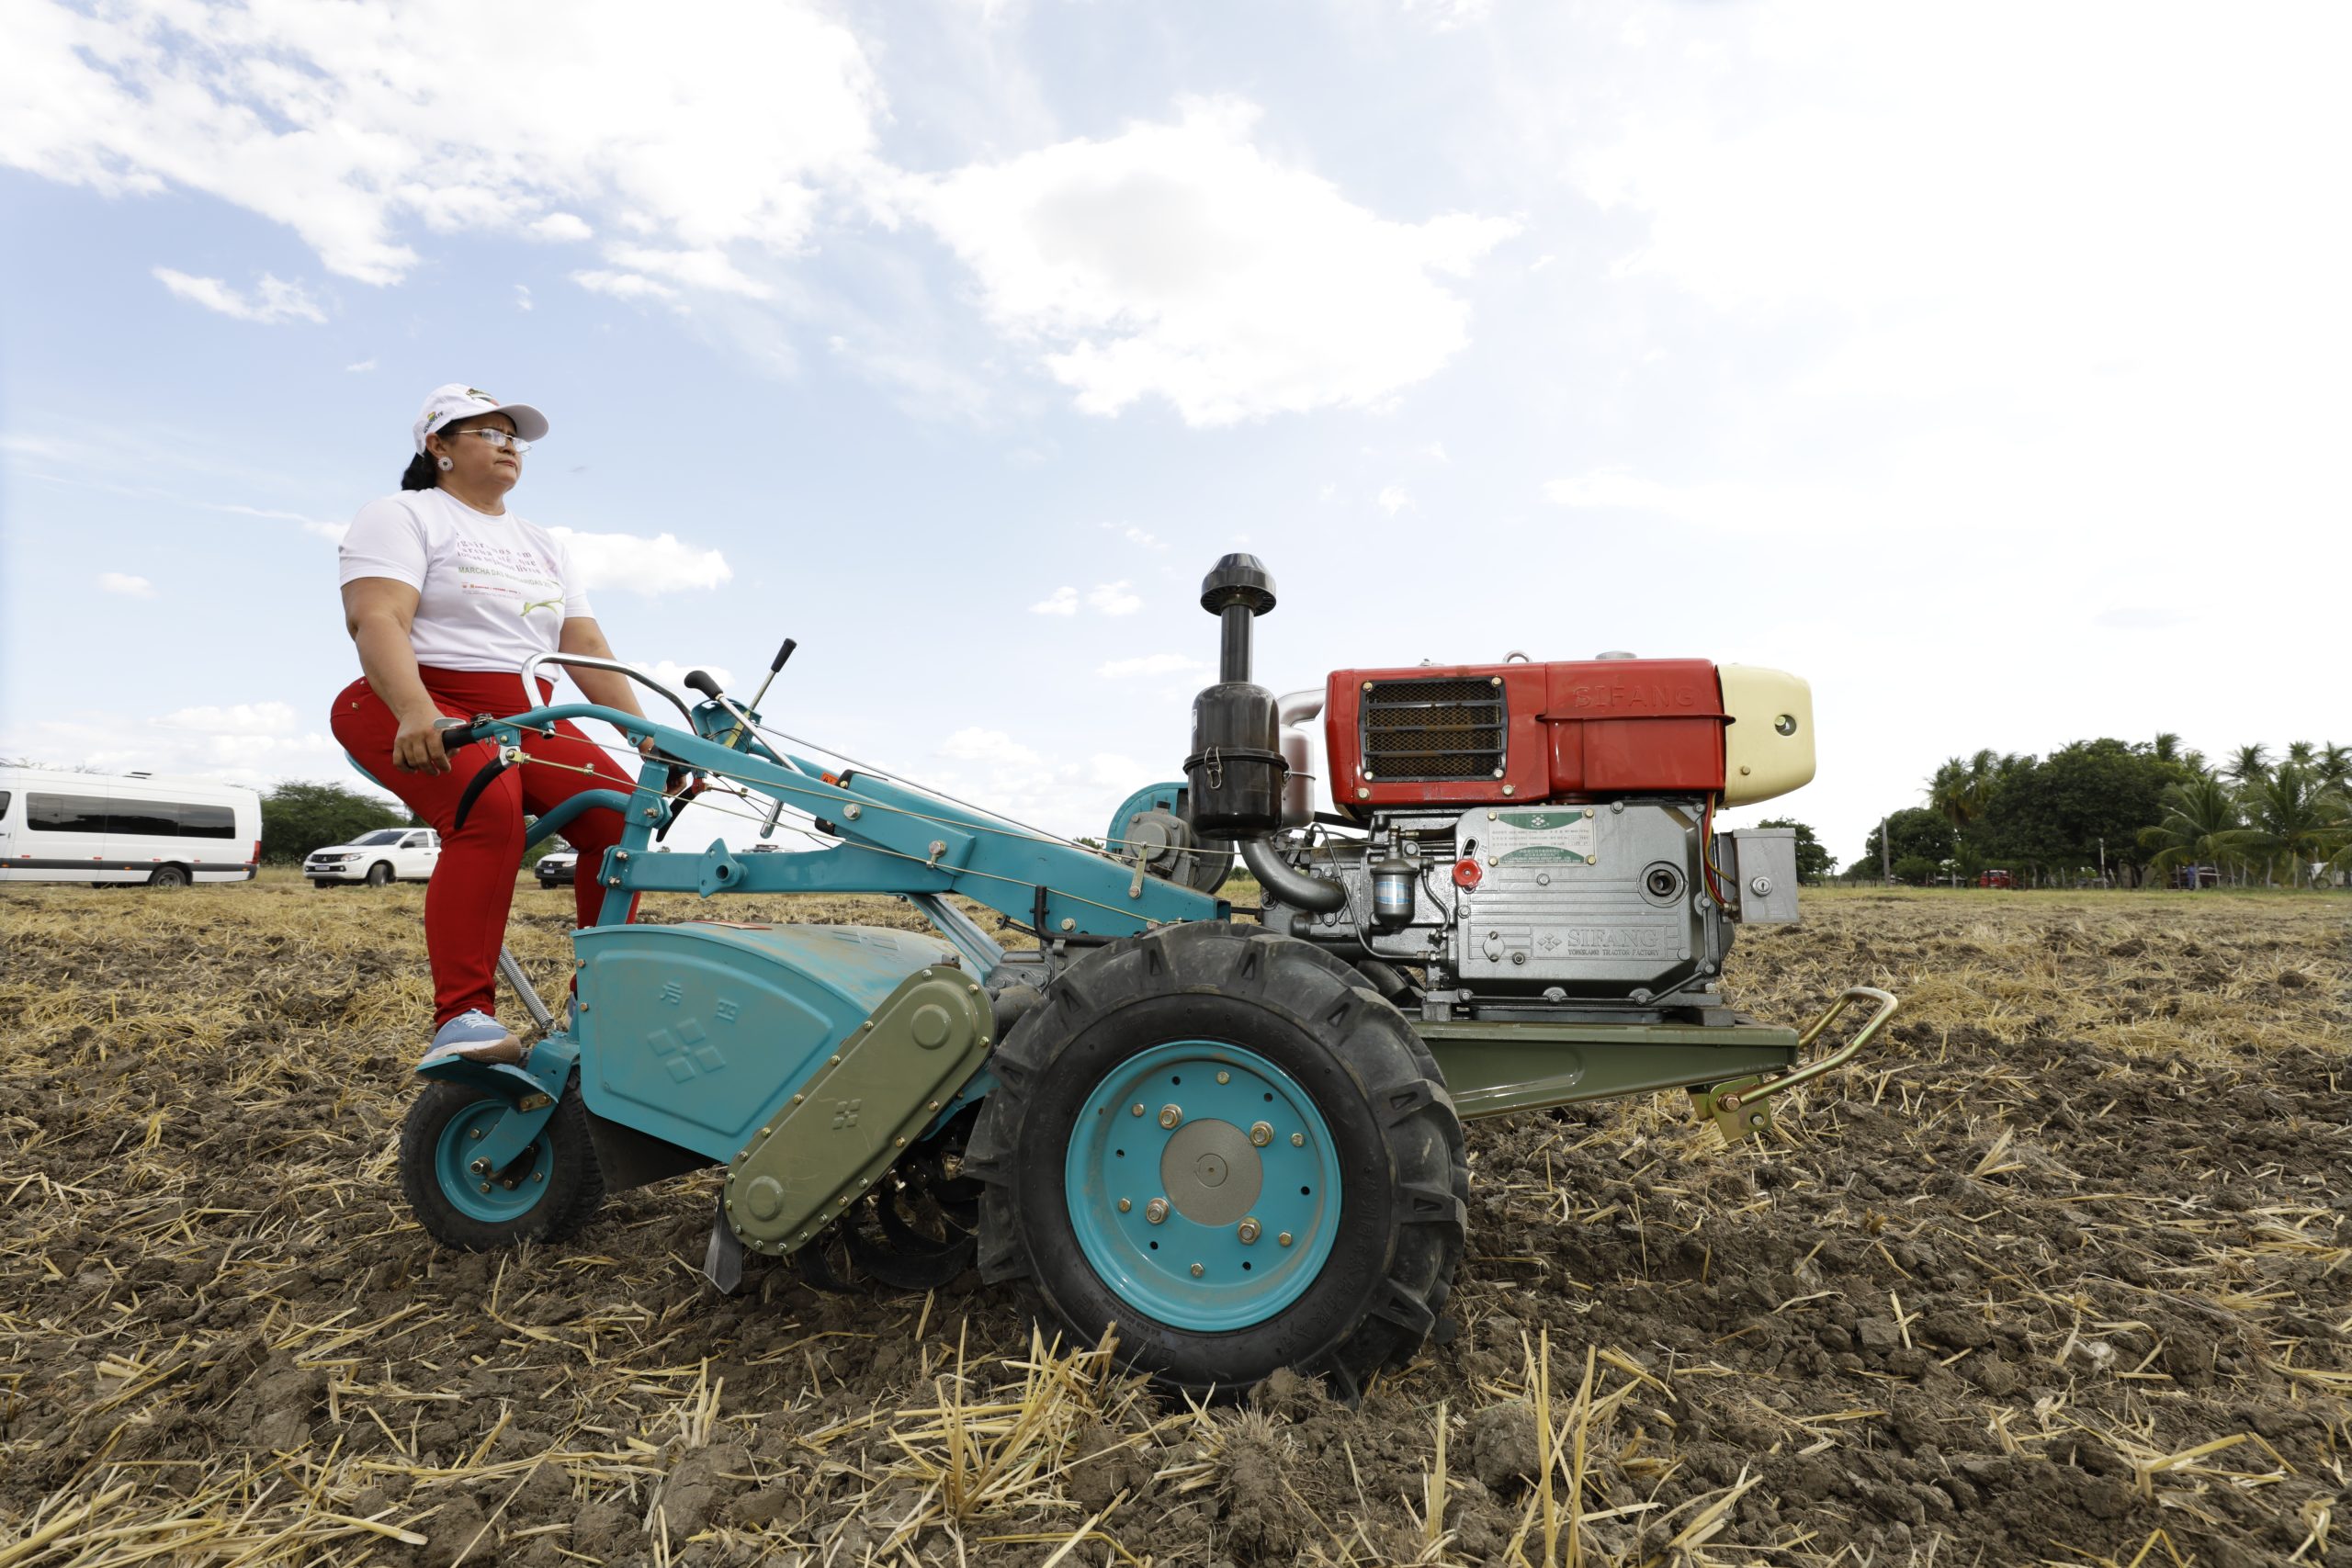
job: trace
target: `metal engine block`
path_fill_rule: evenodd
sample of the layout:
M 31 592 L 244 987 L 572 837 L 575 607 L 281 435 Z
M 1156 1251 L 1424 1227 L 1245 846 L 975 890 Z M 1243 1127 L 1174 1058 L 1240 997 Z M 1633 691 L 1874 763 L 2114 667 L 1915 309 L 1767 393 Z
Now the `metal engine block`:
M 1269 889 L 1267 924 L 1353 956 L 1423 972 L 1419 988 L 1425 1018 L 1496 1018 L 1605 1014 L 1637 1019 L 1721 1008 L 1713 985 L 1739 925 L 1795 919 L 1794 833 L 1780 828 L 1715 833 L 1713 852 L 1722 903 L 1709 892 L 1701 859 L 1702 799 L 1619 799 L 1602 803 L 1378 813 L 1363 840 L 1293 837 L 1291 863 L 1347 891 L 1343 907 L 1325 913 L 1288 908 Z

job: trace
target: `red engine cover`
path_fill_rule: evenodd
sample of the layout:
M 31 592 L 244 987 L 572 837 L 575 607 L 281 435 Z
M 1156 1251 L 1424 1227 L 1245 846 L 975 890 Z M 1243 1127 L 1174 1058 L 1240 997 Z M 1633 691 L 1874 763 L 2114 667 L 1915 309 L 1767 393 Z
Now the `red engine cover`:
M 1704 660 L 1611 660 L 1337 671 L 1330 675 L 1324 714 L 1333 799 L 1340 808 L 1593 799 L 1639 793 L 1707 793 L 1723 789 L 1724 716 L 1715 666 Z

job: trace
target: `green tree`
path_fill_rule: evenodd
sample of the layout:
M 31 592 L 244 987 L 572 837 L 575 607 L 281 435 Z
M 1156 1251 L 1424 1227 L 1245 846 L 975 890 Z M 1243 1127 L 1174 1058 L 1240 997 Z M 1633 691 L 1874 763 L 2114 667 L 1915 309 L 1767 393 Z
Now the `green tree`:
M 1921 855 L 1907 855 L 1897 858 L 1892 869 L 1897 881 L 1915 886 L 1922 886 L 1936 880 L 1940 874 L 1939 863 Z
M 1914 807 L 1894 812 L 1883 824 L 1887 850 L 1894 860 L 1916 858 L 1927 860 L 1933 867 L 1952 857 L 1955 837 L 1951 823 L 1938 811 Z M 1849 874 L 1861 879 L 1877 875 L 1882 863 L 1881 829 L 1874 827 L 1867 838 L 1862 855 Z
M 2152 872 L 2162 874 L 2180 866 L 2223 865 L 2236 856 L 2245 829 L 2236 797 L 2218 778 L 2205 774 L 2193 782 L 2168 786 L 2161 799 L 2165 813 L 2163 820 L 2138 834 L 2139 847 L 2153 853 L 2148 864 Z
M 2180 744 L 2181 737 L 2176 732 L 2159 732 L 2154 738 L 2151 747 L 2151 754 L 2158 761 L 2169 762 L 2182 761 Z
M 2242 840 L 2248 848 L 2274 862 L 2283 857 L 2289 863 L 2291 886 L 2301 886 L 2305 863 L 2329 858 L 2345 826 L 2337 808 L 2337 797 L 2322 791 L 2312 774 L 2293 765 L 2283 765 L 2244 795 L 2248 828 Z
M 2267 746 L 2256 743 L 2237 748 L 2222 770 L 2222 776 L 2244 787 L 2267 777 L 2272 766 Z
M 412 825 L 414 819 L 400 807 L 336 784 L 308 781 L 286 781 L 269 791 L 262 799 L 262 855 L 270 863 L 299 863 L 313 849 L 347 840 L 371 829 Z
M 1763 828 L 1793 829 L 1797 874 L 1802 883 L 1817 884 L 1832 873 L 1837 860 L 1822 847 L 1809 826 L 1790 818 L 1764 819 L 1757 825 Z
M 2313 743 L 2305 739 L 2289 743 L 2283 761 L 2284 766 L 2310 771 L 2315 762 L 2316 747 Z
M 2313 763 L 2313 772 L 2320 783 L 2331 792 L 2341 794 L 2352 789 L 2352 747 L 2330 742 L 2319 753 Z
M 2106 863 L 2124 867 L 2127 881 L 2139 860 L 2138 833 L 2163 817 L 2162 795 L 2166 785 L 2181 781 L 2185 771 L 2179 763 L 2160 761 L 2151 750 L 2105 738 L 2071 743 L 2037 762 L 2031 761 L 2006 773 L 1988 804 L 1976 834 L 1978 850 L 1991 858 L 2026 865 L 2069 870 Z

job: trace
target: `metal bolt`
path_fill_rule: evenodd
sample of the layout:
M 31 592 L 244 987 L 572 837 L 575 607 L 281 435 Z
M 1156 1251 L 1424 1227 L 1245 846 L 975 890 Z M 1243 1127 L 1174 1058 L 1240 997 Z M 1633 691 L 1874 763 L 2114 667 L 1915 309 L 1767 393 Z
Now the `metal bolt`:
M 903 1136 L 899 1136 L 894 1139 L 894 1146 L 899 1146 L 903 1147 L 908 1140 Z
M 1507 797 L 1515 795 L 1515 785 L 1506 783 L 1502 787 L 1501 793 Z
M 802 1103 L 805 1099 L 805 1094 L 801 1094 L 796 1093 L 792 1098 L 792 1103 L 797 1105 Z
M 503 1183 L 503 1188 L 507 1190 L 511 1191 L 515 1190 L 517 1183 L 514 1180 L 507 1180 Z
M 532 1179 L 535 1182 L 543 1182 L 545 1179 L 545 1170 L 534 1171 Z
M 927 1107 L 928 1111 L 936 1111 L 942 1109 L 942 1102 L 935 1100 L 928 1102 Z
M 1136 1117 L 1142 1117 L 1146 1112 L 1146 1106 L 1140 1101 L 1132 1106 L 1131 1114 Z
M 484 1181 L 480 1184 L 480 1191 L 486 1195 L 492 1191 L 492 1184 L 488 1181 Z
M 1306 1141 L 1305 1134 L 1298 1132 L 1294 1132 L 1289 1138 L 1293 1147 L 1304 1147 Z
M 1132 1200 L 1123 1197 L 1117 1201 L 1117 1210 L 1122 1213 L 1132 1212 Z
M 479 1158 L 471 1162 L 469 1169 L 478 1176 L 489 1174 L 490 1168 L 486 1159 Z
M 1230 1073 L 1221 1070 L 1216 1074 L 1216 1082 L 1221 1085 L 1228 1084 L 1230 1080 Z
M 1750 891 L 1758 897 L 1768 897 L 1771 894 L 1774 885 L 1770 877 L 1759 874 L 1750 879 Z
M 1170 1103 L 1162 1107 L 1158 1117 L 1159 1124 L 1165 1129 L 1173 1129 L 1181 1123 L 1183 1118 L 1183 1114 L 1180 1106 Z
M 1076 928 L 1076 922 L 1074 918 L 1064 917 L 1059 923 L 1059 929 L 1065 932 L 1074 931 Z
M 1164 1222 L 1169 1212 L 1169 1204 L 1165 1198 L 1154 1198 L 1148 1202 L 1145 1213 L 1148 1222 L 1156 1225 Z
M 481 1140 L 484 1135 L 484 1129 L 476 1127 L 469 1131 L 469 1137 L 474 1140 Z
M 1197 1262 L 1191 1265 L 1190 1272 L 1193 1277 L 1197 1279 L 1204 1275 L 1204 1269 L 1203 1265 Z
M 1261 1233 L 1260 1224 L 1254 1217 L 1243 1219 L 1237 1227 L 1237 1237 L 1239 1242 L 1245 1245 L 1254 1244 Z
M 659 817 L 658 807 L 647 807 L 642 812 L 642 816 L 648 820 L 657 820 Z
M 1371 793 L 1370 788 L 1359 787 L 1356 793 L 1358 799 L 1369 799 Z
M 860 818 L 862 815 L 862 807 L 856 804 L 850 804 L 844 807 L 842 814 L 845 819 L 854 821 Z
M 1250 1129 L 1249 1137 L 1252 1146 L 1264 1147 L 1271 1144 L 1274 1131 L 1267 1122 L 1260 1121 L 1253 1123 Z
M 1277 1238 L 1278 1245 L 1284 1247 L 1290 1247 L 1293 1243 L 1293 1234 L 1285 1231 L 1278 1234 Z
M 622 850 L 615 851 L 615 860 L 625 863 L 629 857 L 628 852 Z

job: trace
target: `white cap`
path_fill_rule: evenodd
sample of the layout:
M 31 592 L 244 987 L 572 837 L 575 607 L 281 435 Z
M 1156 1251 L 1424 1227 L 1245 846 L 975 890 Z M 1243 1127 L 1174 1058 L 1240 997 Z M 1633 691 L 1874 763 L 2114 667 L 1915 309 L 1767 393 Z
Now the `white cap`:
M 415 449 L 422 454 L 425 449 L 425 437 L 456 420 L 496 412 L 505 413 L 514 421 L 516 434 L 526 441 L 537 442 L 545 438 L 549 428 L 548 420 L 537 409 L 524 403 L 503 403 L 487 392 L 461 384 L 453 383 L 435 389 L 428 397 L 413 428 Z

